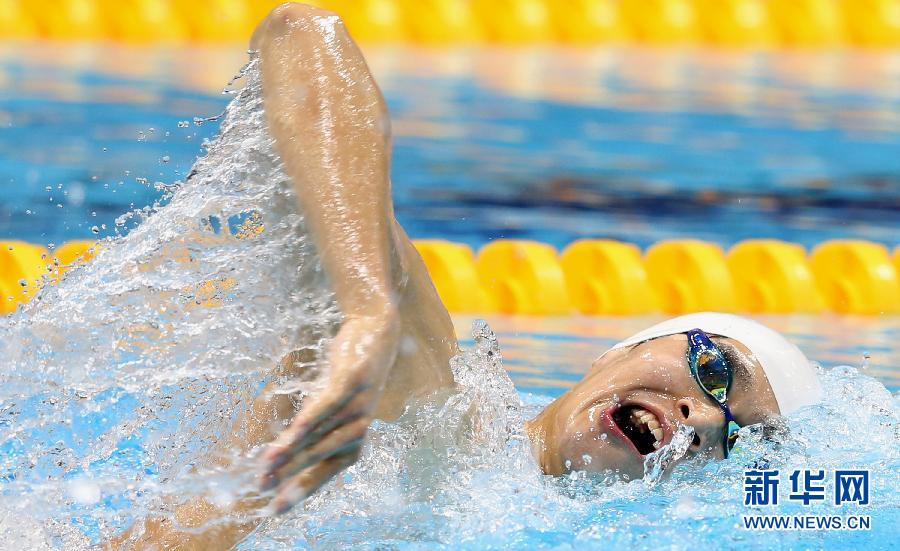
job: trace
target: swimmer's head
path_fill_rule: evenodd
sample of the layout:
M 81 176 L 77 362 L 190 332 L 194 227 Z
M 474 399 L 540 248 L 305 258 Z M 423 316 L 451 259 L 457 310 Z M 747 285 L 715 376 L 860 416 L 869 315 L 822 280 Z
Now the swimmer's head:
M 700 328 L 723 355 L 733 374 L 733 381 L 727 393 L 727 405 L 736 423 L 741 426 L 759 423 L 820 400 L 821 390 L 814 369 L 802 353 L 781 335 L 753 321 L 727 314 L 702 313 L 679 317 L 654 326 L 616 345 L 597 359 L 584 379 L 548 406 L 527 427 L 543 470 L 548 474 L 561 474 L 571 470 L 601 471 L 614 470 L 633 478 L 642 476 L 644 457 L 662 445 L 668 444 L 679 424 L 691 425 L 696 432 L 688 453 L 725 457 L 727 424 L 722 406 L 700 386 L 689 366 L 687 332 Z

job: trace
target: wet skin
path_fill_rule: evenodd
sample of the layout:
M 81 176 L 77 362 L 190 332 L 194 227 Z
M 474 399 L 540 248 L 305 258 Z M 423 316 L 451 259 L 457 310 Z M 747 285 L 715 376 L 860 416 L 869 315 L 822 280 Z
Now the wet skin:
M 681 334 L 653 339 L 628 348 L 612 350 L 595 361 L 586 377 L 525 425 L 544 473 L 562 474 L 571 470 L 599 471 L 614 470 L 633 478 L 643 476 L 643 456 L 616 422 L 616 411 L 621 408 L 639 407 L 652 413 L 658 421 L 663 433 L 662 445 L 669 443 L 678 424 L 692 425 L 696 433 L 688 454 L 705 453 L 717 458 L 723 458 L 724 415 L 719 406 L 701 390 L 688 369 L 686 356 L 687 338 Z M 780 413 L 771 388 L 758 362 L 744 345 L 732 339 L 712 337 L 735 370 L 734 380 L 727 401 L 737 421 L 742 426 L 759 423 Z
M 172 518 L 149 518 L 106 544 L 111 548 L 194 549 L 229 548 L 251 532 L 266 514 L 265 506 L 280 514 L 298 503 L 357 460 L 372 419 L 394 420 L 412 399 L 454 386 L 449 360 L 458 349 L 453 326 L 418 253 L 395 218 L 390 193 L 390 126 L 386 106 L 363 58 L 337 14 L 309 6 L 288 3 L 277 8 L 258 26 L 250 46 L 260 57 L 267 122 L 296 194 L 345 320 L 327 351 L 330 379 L 323 391 L 297 407 L 290 397 L 266 389 L 240 418 L 222 448 L 245 455 L 262 446 L 260 492 L 223 508 L 202 496 L 193 496 L 174 508 Z M 686 336 L 677 334 L 608 353 L 594 363 L 587 377 L 526 425 L 540 464 L 546 474 L 564 474 L 567 458 L 575 470 L 617 469 L 634 477 L 642 475 L 642 458 L 609 422 L 617 406 L 639 405 L 659 417 L 667 442 L 677 421 L 695 426 L 699 439 L 692 451 L 709 450 L 721 457 L 722 412 L 697 386 L 686 367 Z M 729 401 L 739 424 L 753 424 L 779 412 L 772 391 L 758 364 L 740 343 L 726 339 L 716 340 L 739 367 Z M 283 375 L 295 374 L 294 353 L 274 369 Z M 237 469 L 223 462 L 222 469 Z

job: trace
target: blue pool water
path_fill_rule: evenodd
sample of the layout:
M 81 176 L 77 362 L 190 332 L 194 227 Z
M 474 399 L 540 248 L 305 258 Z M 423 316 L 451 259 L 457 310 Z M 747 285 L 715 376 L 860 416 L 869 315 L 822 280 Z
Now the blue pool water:
M 267 200 L 284 196 L 272 166 L 250 167 L 259 195 L 240 195 L 243 162 L 222 143 L 199 168 L 202 177 L 175 191 L 167 206 L 138 226 L 139 216 L 115 224 L 121 213 L 157 201 L 164 185 L 184 177 L 219 122 L 192 122 L 221 112 L 231 96 L 216 93 L 246 59 L 239 51 L 4 47 L 0 61 L 0 181 L 4 182 L 0 235 L 51 245 L 67 239 L 128 234 L 106 246 L 97 260 L 0 325 L 0 548 L 79 548 L 102 540 L 202 487 L 225 501 L 244 487 L 203 463 L 283 352 L 283 337 L 299 325 L 328 326 L 330 313 L 317 297 L 293 296 L 277 263 L 303 257 L 308 243 L 294 235 L 291 218 Z M 581 236 L 618 238 L 644 245 L 667 236 L 699 237 L 728 245 L 746 237 L 778 237 L 811 245 L 835 236 L 855 236 L 897 246 L 900 157 L 900 96 L 897 54 L 681 52 L 647 50 L 418 52 L 388 49 L 370 52 L 370 61 L 392 107 L 396 139 L 393 180 L 398 217 L 413 237 L 443 237 L 478 245 L 494 237 L 529 237 L 559 245 Z M 542 477 L 522 442 L 521 422 L 576 381 L 607 346 L 658 318 L 532 318 L 495 316 L 487 319 L 499 337 L 504 365 L 470 350 L 455 364 L 464 388 L 451 405 L 430 404 L 413 417 L 376 425 L 364 458 L 341 479 L 287 517 L 266 521 L 241 548 L 535 548 L 688 547 L 889 548 L 897 537 L 900 400 L 900 318 L 777 316 L 761 320 L 787 334 L 822 368 L 827 401 L 790 417 L 791 439 L 780 448 L 749 433 L 735 460 L 681 467 L 653 489 L 641 482 Z M 871 531 L 754 533 L 739 528 L 743 507 L 742 469 L 761 460 L 783 470 L 867 467 L 872 470 L 872 506 L 839 511 L 872 515 Z M 260 240 L 225 240 L 192 223 L 211 215 L 227 217 L 260 211 L 273 220 Z M 217 291 L 210 307 L 198 284 L 236 278 L 233 291 Z M 834 514 L 828 503 L 806 509 L 789 503 L 779 513 Z M 471 350 L 471 318 L 457 317 L 457 332 Z M 193 263 L 176 261 L 182 249 L 190 248 Z M 454 432 L 470 422 L 482 431 Z
M 479 246 L 493 237 L 535 238 L 561 246 L 579 237 L 612 237 L 645 246 L 664 237 L 690 236 L 730 245 L 747 237 L 777 237 L 811 246 L 832 237 L 859 237 L 897 246 L 900 224 L 900 54 L 892 52 L 669 52 L 649 49 L 420 52 L 387 49 L 371 51 L 368 58 L 391 106 L 395 138 L 393 185 L 398 217 L 413 237 L 445 237 Z M 139 207 L 159 196 L 151 184 L 183 178 L 216 124 L 179 126 L 179 122 L 219 114 L 229 98 L 219 93 L 245 54 L 236 50 L 148 50 L 75 47 L 61 54 L 55 46 L 8 47 L 0 51 L 0 123 L 0 181 L 5 184 L 0 216 L 0 236 L 50 243 L 69 238 L 112 234 L 114 219 L 132 204 Z

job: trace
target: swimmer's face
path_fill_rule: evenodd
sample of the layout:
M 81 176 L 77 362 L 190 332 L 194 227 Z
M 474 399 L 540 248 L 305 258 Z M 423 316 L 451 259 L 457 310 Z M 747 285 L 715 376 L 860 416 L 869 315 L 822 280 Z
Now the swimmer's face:
M 687 337 L 681 334 L 657 338 L 631 347 L 611 351 L 595 361 L 586 377 L 548 407 L 526 427 L 536 447 L 543 470 L 548 474 L 561 474 L 572 470 L 595 471 L 615 470 L 634 479 L 643 476 L 643 458 L 658 447 L 669 443 L 678 424 L 692 425 L 696 433 L 688 454 L 705 453 L 712 457 L 723 458 L 724 415 L 719 406 L 702 391 L 692 376 L 687 364 Z M 732 412 L 740 426 L 758 423 L 779 413 L 775 397 L 759 363 L 741 343 L 732 339 L 711 337 L 734 368 L 734 380 L 727 399 Z

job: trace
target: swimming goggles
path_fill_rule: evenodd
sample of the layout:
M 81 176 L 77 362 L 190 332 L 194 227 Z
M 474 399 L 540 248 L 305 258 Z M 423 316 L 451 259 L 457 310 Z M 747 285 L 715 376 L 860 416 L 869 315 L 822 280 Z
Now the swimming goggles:
M 726 422 L 723 445 L 724 455 L 727 459 L 730 450 L 734 447 L 740 427 L 731 412 L 727 402 L 727 394 L 732 384 L 733 378 L 733 369 L 721 351 L 701 329 L 693 329 L 687 332 L 688 344 L 688 365 L 693 377 L 705 394 L 711 398 L 722 409 Z

